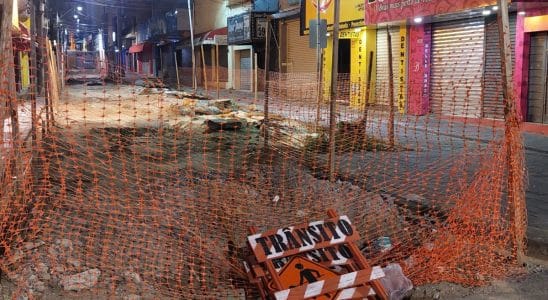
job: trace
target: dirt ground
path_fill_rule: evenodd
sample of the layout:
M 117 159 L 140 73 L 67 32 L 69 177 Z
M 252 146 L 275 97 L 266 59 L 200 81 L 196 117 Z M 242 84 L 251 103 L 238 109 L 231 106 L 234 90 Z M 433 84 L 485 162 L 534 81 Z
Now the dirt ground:
M 442 283 L 425 285 L 417 287 L 412 291 L 411 299 L 466 299 L 470 300 L 491 299 L 499 299 L 516 300 L 529 299 L 533 300 L 548 299 L 548 261 L 529 258 L 526 267 L 527 273 L 520 276 L 511 277 L 503 280 L 496 280 L 487 286 L 477 287 L 466 287 L 459 285 L 448 283 Z

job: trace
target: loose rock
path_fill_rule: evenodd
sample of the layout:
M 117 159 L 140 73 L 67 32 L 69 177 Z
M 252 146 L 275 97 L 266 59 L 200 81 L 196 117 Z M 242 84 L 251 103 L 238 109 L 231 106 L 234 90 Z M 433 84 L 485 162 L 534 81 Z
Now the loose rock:
M 76 267 L 76 268 L 81 266 L 81 264 L 79 260 L 78 260 L 74 258 L 70 257 L 67 259 L 67 263 L 68 263 L 73 266 Z
M 237 130 L 243 127 L 243 123 L 241 120 L 237 119 L 213 119 L 207 121 L 207 125 L 209 129 L 213 131 L 226 130 Z
M 127 271 L 123 274 L 126 281 L 135 283 L 136 284 L 141 284 L 142 281 L 140 276 L 138 273 L 129 271 Z
M 65 276 L 61 278 L 60 284 L 65 290 L 78 291 L 91 288 L 96 285 L 98 281 L 101 274 L 101 270 L 94 268 L 96 269 L 91 269 L 84 272 L 72 275 Z

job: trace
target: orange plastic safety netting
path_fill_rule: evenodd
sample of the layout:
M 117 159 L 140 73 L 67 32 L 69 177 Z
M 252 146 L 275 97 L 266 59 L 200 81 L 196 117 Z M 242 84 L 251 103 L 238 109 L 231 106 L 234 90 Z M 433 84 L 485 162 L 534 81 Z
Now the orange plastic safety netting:
M 254 295 L 253 286 L 247 283 L 242 264 L 249 225 L 264 230 L 323 219 L 327 208 L 349 216 L 361 235 L 359 246 L 370 263 L 378 266 L 397 261 L 416 285 L 441 281 L 478 285 L 519 270 L 516 255 L 522 249 L 525 224 L 522 145 L 515 111 L 507 120 L 474 118 L 477 108 L 469 79 L 500 85 L 488 77 L 468 79 L 457 73 L 448 76 L 442 84 L 429 86 L 432 93 L 440 92 L 443 97 L 432 96 L 432 109 L 419 116 L 399 111 L 397 103 L 385 100 L 390 96 L 388 82 L 377 82 L 375 88 L 347 74 L 339 75 L 334 129 L 329 131 L 329 101 L 327 83 L 318 97 L 317 74 L 271 72 L 266 91 L 253 92 L 254 88 L 264 89 L 264 71 L 256 75 L 261 84 L 254 85 L 255 74 L 249 69 L 231 71 L 235 78 L 229 79 L 227 68 L 219 71 L 220 88 L 217 92 L 217 69 L 210 67 L 199 76 L 197 94 L 188 85 L 192 71 L 180 68 L 181 91 L 173 80 L 162 80 L 117 67 L 101 71 L 97 79 L 86 65 L 102 66 L 100 54 L 56 53 L 46 48 L 42 53 L 52 61 L 46 68 L 46 101 L 38 95 L 37 115 L 20 113 L 16 134 L 11 130 L 9 114 L 5 115 L 2 153 L 1 268 L 9 280 L 12 295 L 103 298 L 115 297 L 232 299 Z M 29 107 L 28 99 L 2 97 L 19 108 Z M 230 80 L 249 93 L 222 88 Z M 371 90 L 369 103 L 364 111 L 363 91 Z M 10 63 L 3 66 L 3 80 L 9 78 Z M 334 131 L 334 152 L 328 142 Z M 35 130 L 24 123 L 33 123 Z

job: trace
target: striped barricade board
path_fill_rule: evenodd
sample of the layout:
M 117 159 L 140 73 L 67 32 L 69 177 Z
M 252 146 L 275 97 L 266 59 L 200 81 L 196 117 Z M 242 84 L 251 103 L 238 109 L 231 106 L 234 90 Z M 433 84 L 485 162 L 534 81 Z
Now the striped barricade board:
M 354 243 L 359 239 L 359 234 L 347 216 L 339 216 L 332 210 L 328 210 L 329 218 L 325 220 L 310 222 L 268 231 L 258 234 L 256 228 L 250 228 L 251 234 L 247 239 L 247 243 L 252 253 L 252 259 L 248 259 L 244 264 L 250 282 L 256 284 L 264 298 L 280 300 L 291 299 L 359 299 L 375 297 L 382 299 L 387 299 L 386 292 L 378 279 L 385 276 L 382 270 L 379 266 L 372 267 L 368 264 L 365 258 Z

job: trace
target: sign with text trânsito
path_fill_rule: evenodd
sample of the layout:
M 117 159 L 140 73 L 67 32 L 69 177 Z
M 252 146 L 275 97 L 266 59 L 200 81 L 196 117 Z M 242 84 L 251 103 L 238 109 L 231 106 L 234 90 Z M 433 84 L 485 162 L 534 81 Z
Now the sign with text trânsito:
M 282 228 L 248 236 L 248 241 L 258 262 L 285 257 L 317 249 L 335 246 L 336 245 L 355 241 L 360 237 L 347 216 L 341 216 L 321 221 L 318 221 Z

